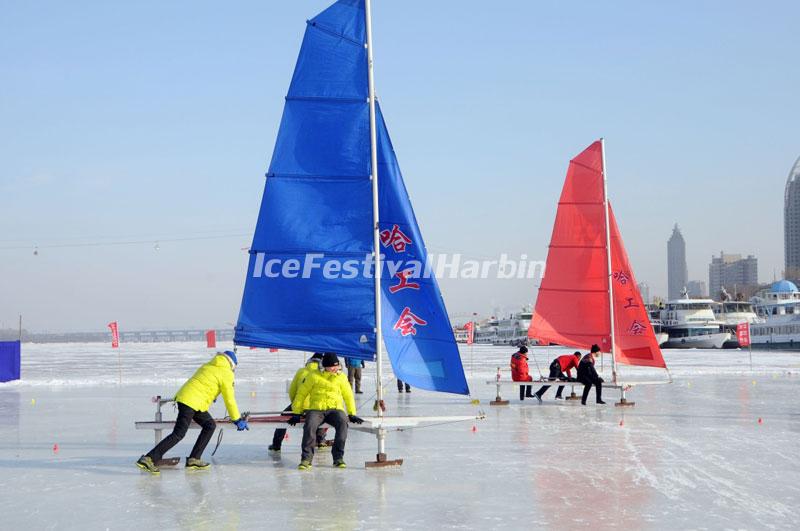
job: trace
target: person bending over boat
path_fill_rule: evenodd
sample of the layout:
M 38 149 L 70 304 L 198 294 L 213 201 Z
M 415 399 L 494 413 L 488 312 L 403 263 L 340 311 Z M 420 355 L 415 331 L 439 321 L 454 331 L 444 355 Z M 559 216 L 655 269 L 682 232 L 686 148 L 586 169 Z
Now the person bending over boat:
M 360 424 L 364 421 L 356 415 L 356 407 L 353 393 L 346 376 L 339 372 L 340 368 L 338 357 L 333 353 L 327 352 L 322 359 L 323 372 L 310 374 L 299 388 L 292 405 L 293 417 L 287 422 L 292 426 L 300 422 L 300 414 L 305 414 L 301 461 L 297 469 L 304 470 L 311 470 L 316 441 L 316 430 L 323 423 L 327 423 L 336 430 L 332 452 L 335 468 L 347 468 L 343 458 L 349 422 Z
M 595 353 L 600 352 L 599 346 L 595 344 L 591 348 L 590 353 L 586 354 L 581 360 L 577 369 L 577 377 L 578 381 L 584 384 L 584 388 L 581 401 L 582 405 L 585 405 L 592 385 L 596 387 L 596 404 L 605 404 L 601 397 L 602 393 L 602 384 L 604 380 L 599 376 L 595 368 Z
M 577 351 L 570 355 L 563 355 L 558 357 L 551 362 L 550 367 L 549 380 L 572 380 L 571 371 L 574 367 L 577 370 L 581 357 L 581 353 Z M 542 397 L 546 391 L 551 387 L 546 385 L 540 388 L 534 395 L 541 404 Z M 562 399 L 562 394 L 564 387 L 563 385 L 558 387 L 555 399 Z
M 526 346 L 521 346 L 518 351 L 512 355 L 510 365 L 511 366 L 512 380 L 518 382 L 532 381 L 532 377 L 529 375 L 528 358 L 527 354 L 528 350 Z M 529 386 L 520 386 L 520 400 L 523 401 L 525 397 L 531 398 L 535 396 L 532 393 L 532 386 L 528 385 Z
M 212 360 L 201 366 L 189 380 L 180 388 L 175 397 L 178 409 L 178 414 L 173 432 L 156 445 L 150 452 L 140 457 L 136 464 L 140 468 L 154 474 L 159 474 L 158 464 L 164 454 L 184 438 L 192 420 L 201 426 L 201 431 L 186 463 L 186 468 L 199 469 L 208 468 L 210 464 L 201 460 L 202 454 L 214 432 L 216 424 L 208 410 L 213 401 L 221 394 L 230 418 L 237 427 L 238 431 L 249 430 L 247 422 L 239 413 L 234 393 L 234 371 L 237 364 L 236 354 L 232 351 L 217 352 Z
M 287 412 L 292 412 L 292 403 L 301 385 L 310 374 L 320 372 L 320 365 L 323 357 L 323 353 L 317 352 L 312 355 L 303 367 L 297 370 L 290 384 L 288 393 L 290 400 L 290 404 L 282 411 Z M 280 453 L 282 444 L 287 430 L 284 428 L 278 428 L 274 431 L 272 443 L 267 449 L 274 454 Z M 325 437 L 327 432 L 327 428 L 319 428 L 316 433 L 317 437 L 317 447 L 321 447 L 325 446 Z M 305 405 L 307 406 L 308 398 Z

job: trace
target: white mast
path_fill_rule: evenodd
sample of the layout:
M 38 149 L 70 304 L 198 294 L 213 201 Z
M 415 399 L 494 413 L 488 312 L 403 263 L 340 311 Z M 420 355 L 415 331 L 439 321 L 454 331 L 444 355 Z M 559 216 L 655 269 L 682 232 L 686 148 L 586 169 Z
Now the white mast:
M 607 269 L 608 277 L 607 276 L 608 285 L 609 307 L 610 328 L 612 383 L 616 384 L 617 380 L 615 357 L 615 322 L 614 309 L 613 286 L 610 233 L 610 221 L 608 197 L 607 186 L 607 177 L 604 138 L 600 139 L 601 146 L 603 185 L 603 198 L 605 222 Z
M 377 151 L 375 94 L 374 82 L 371 13 L 371 0 L 365 0 L 366 36 L 367 43 L 369 107 L 371 163 L 371 174 L 373 210 L 373 241 L 375 272 L 374 277 L 374 293 L 376 348 L 376 378 L 377 382 L 376 397 L 378 403 L 377 414 L 380 418 L 384 415 L 380 406 L 382 399 L 382 347 L 383 343 L 381 307 L 381 273 L 382 265 L 380 253 L 378 172 Z M 378 434 L 378 455 L 385 454 L 385 433 L 381 429 Z

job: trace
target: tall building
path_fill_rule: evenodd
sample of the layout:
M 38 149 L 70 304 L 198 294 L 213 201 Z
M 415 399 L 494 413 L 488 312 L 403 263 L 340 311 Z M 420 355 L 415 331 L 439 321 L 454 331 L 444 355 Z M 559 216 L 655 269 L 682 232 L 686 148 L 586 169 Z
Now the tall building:
M 721 252 L 719 257 L 713 256 L 709 268 L 709 288 L 711 297 L 718 300 L 723 287 L 732 296 L 743 290 L 758 285 L 757 258 L 751 254 L 744 258 L 739 254 L 726 254 Z
M 800 158 L 798 158 L 791 170 L 787 179 L 784 202 L 784 229 L 785 251 L 785 268 L 784 277 L 790 279 L 800 279 Z
M 704 281 L 694 280 L 690 280 L 687 284 L 687 290 L 689 298 L 706 298 L 708 295 L 706 288 L 706 284 Z
M 649 285 L 645 282 L 640 282 L 637 286 L 642 297 L 644 303 L 649 305 L 650 301 L 650 292 Z
M 688 271 L 686 261 L 685 242 L 676 222 L 673 232 L 667 243 L 668 277 L 668 299 L 679 299 L 683 290 L 687 285 L 688 281 Z

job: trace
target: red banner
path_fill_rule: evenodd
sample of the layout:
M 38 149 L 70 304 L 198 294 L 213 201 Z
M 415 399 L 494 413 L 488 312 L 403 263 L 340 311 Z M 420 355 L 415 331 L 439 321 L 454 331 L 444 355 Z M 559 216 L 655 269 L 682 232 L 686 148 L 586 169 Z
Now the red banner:
M 467 332 L 467 339 L 466 344 L 470 345 L 474 343 L 474 333 L 475 323 L 473 322 L 469 322 L 465 324 L 465 329 Z
M 107 325 L 110 329 L 112 334 L 112 348 L 119 348 L 119 337 L 118 324 L 115 320 Z
M 217 331 L 213 330 L 206 331 L 207 348 L 216 348 L 216 332 Z
M 750 337 L 750 330 L 749 323 L 744 322 L 737 324 L 736 336 L 740 346 L 741 347 L 749 346 L 751 344 Z

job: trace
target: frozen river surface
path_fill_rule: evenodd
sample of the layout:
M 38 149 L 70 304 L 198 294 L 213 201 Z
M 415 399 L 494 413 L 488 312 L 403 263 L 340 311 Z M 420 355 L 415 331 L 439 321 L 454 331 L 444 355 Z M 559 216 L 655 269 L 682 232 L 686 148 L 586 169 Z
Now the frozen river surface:
M 134 421 L 153 419 L 152 395 L 170 395 L 210 355 L 201 344 L 124 344 L 119 356 L 105 345 L 23 345 L 23 382 L 0 385 L 0 507 L 3 529 L 418 529 L 441 528 L 484 529 L 798 529 L 800 520 L 800 353 L 754 352 L 752 371 L 746 351 L 665 351 L 674 383 L 637 388 L 628 397 L 637 402 L 634 408 L 614 408 L 615 393 L 606 392 L 607 406 L 554 401 L 552 388 L 541 406 L 531 399 L 521 403 L 513 395 L 509 407 L 490 407 L 495 388 L 486 384 L 500 366 L 506 369 L 511 349 L 495 347 L 463 348 L 462 355 L 477 407 L 467 398 L 415 390 L 409 395 L 397 393 L 392 381 L 386 380 L 388 415 L 468 415 L 485 410 L 486 420 L 438 425 L 388 434 L 388 456 L 407 460 L 400 469 L 366 470 L 363 462 L 374 458 L 376 444 L 373 435 L 351 432 L 346 449 L 347 470 L 332 469 L 330 453 L 318 455 L 312 471 L 298 472 L 300 430 L 291 430 L 280 458 L 266 455 L 272 429 L 258 426 L 243 434 L 226 428 L 220 448 L 212 458 L 213 441 L 204 456 L 214 464 L 209 471 L 164 470 L 158 478 L 141 472 L 132 463 L 153 445 L 153 432 L 134 430 Z M 286 382 L 304 359 L 302 353 L 241 350 L 236 394 L 242 410 L 271 411 L 287 405 Z M 532 349 L 531 370 L 544 369 L 560 349 Z M 632 380 L 667 378 L 661 371 L 621 369 Z M 374 378 L 366 376 L 361 414 L 370 414 Z M 192 431 L 170 455 L 186 456 L 197 433 Z M 211 408 L 216 417 L 225 414 L 220 402 Z

